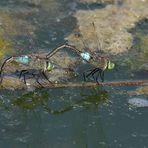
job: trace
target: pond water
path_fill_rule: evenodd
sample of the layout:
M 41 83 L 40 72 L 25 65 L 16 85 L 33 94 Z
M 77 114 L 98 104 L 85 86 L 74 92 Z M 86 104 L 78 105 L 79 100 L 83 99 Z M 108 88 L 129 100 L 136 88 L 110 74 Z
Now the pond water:
M 74 88 L 54 89 L 48 89 L 36 90 L 32 92 L 20 91 L 0 90 L 0 147 L 5 148 L 84 148 L 116 148 L 120 147 L 127 148 L 144 148 L 148 147 L 148 130 L 147 126 L 148 120 L 147 115 L 148 111 L 148 107 L 140 108 L 135 108 L 128 104 L 128 99 L 135 96 L 130 96 L 129 91 L 135 90 L 138 86 L 119 86 L 117 87 L 91 88 L 72 89 Z M 64 37 L 71 33 L 72 31 L 77 25 L 76 19 L 71 15 L 78 9 L 83 9 L 87 10 L 88 6 L 92 9 L 100 9 L 106 6 L 102 5 L 79 5 L 79 3 L 74 3 L 74 1 L 62 0 L 42 0 L 36 0 L 32 1 L 26 0 L 19 1 L 1 0 L 0 5 L 2 10 L 14 13 L 11 17 L 20 18 L 27 21 L 36 28 L 34 32 L 35 36 L 31 36 L 34 41 L 34 47 L 28 45 L 29 38 L 26 35 L 22 36 L 17 36 L 15 39 L 16 42 L 21 42 L 21 50 L 19 50 L 19 54 L 35 52 L 36 51 L 48 51 L 50 49 L 55 47 L 64 42 Z M 112 80 L 133 79 L 147 79 L 146 74 L 142 72 L 138 73 L 132 73 L 127 72 L 127 66 L 120 69 L 118 68 L 111 72 L 106 73 L 106 81 Z M 140 97 L 148 99 L 146 95 L 140 95 Z M 83 80 L 80 75 L 80 80 Z M 25 46 L 28 47 L 26 50 Z

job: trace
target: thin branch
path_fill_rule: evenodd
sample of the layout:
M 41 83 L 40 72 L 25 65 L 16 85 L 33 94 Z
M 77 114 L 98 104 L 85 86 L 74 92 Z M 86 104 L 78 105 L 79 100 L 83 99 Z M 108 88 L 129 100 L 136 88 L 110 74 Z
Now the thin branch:
M 122 85 L 148 85 L 148 80 L 137 80 L 133 81 L 119 81 L 105 82 L 97 84 L 98 83 L 90 82 L 75 83 L 61 84 L 56 84 L 52 86 L 50 84 L 48 85 L 49 84 L 44 85 L 44 87 L 49 88 L 65 88 L 69 87 L 73 88 L 77 87 L 81 87 L 85 88 L 90 87 L 100 87 L 107 86 Z
M 148 80 L 139 80 L 123 81 L 115 81 L 99 83 L 99 84 L 92 82 L 76 82 L 72 83 L 74 82 L 64 83 L 58 83 L 56 84 L 52 83 L 52 84 L 45 80 L 46 79 L 41 79 L 40 81 L 43 87 L 46 88 L 53 88 L 51 89 L 60 88 L 80 88 L 97 87 L 113 86 L 128 85 L 148 85 Z M 29 84 L 29 86 L 26 86 L 22 80 L 16 77 L 5 76 L 3 79 L 3 80 L 0 86 L 2 87 L 0 88 L 7 89 L 11 89 L 15 90 L 20 89 L 28 89 L 28 87 L 31 88 L 40 88 L 41 86 L 37 83 L 35 83 L 34 79 L 27 79 L 27 84 Z
M 59 51 L 64 48 L 69 48 L 73 50 L 79 55 L 81 54 L 81 51 L 79 50 L 75 47 L 67 44 L 64 44 L 60 46 L 54 49 L 53 48 L 51 52 L 50 50 L 49 54 L 48 52 L 46 56 L 48 58 L 50 58 L 54 55 Z

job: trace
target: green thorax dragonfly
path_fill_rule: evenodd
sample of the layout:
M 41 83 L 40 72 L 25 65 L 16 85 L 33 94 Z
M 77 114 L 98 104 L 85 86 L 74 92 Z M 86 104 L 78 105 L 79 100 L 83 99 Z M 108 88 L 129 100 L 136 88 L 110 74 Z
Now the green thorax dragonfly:
M 104 71 L 108 69 L 109 70 L 110 70 L 114 69 L 115 65 L 115 64 L 110 61 L 109 58 L 98 55 L 99 56 L 93 56 L 88 52 L 83 51 L 85 52 L 83 52 L 78 49 L 74 46 L 66 44 L 60 46 L 59 47 L 54 49 L 46 55 L 46 58 L 49 59 L 53 56 L 63 48 L 68 48 L 72 50 L 77 53 L 77 55 L 81 57 L 86 63 L 89 63 L 95 67 L 96 68 L 93 68 L 84 72 L 83 73 L 84 80 L 90 76 L 92 76 L 94 80 L 98 83 L 99 83 L 98 80 L 99 76 L 100 76 L 102 83 L 104 80 Z M 95 78 L 96 73 L 97 75 Z

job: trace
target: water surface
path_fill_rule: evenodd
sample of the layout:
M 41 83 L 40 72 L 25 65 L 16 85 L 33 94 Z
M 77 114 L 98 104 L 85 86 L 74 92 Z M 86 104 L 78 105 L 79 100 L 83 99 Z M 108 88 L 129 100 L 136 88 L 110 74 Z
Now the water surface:
M 132 97 L 127 92 L 134 90 L 139 86 L 123 86 L 121 87 L 89 88 L 75 89 L 70 88 L 62 89 L 48 89 L 36 90 L 33 92 L 0 90 L 0 143 L 1 147 L 6 148 L 12 147 L 19 148 L 89 148 L 113 148 L 117 147 L 140 148 L 144 148 L 148 147 L 148 130 L 147 126 L 148 120 L 147 116 L 148 108 L 135 108 L 128 104 L 128 99 Z M 1 9 L 12 11 L 17 19 L 26 20 L 35 27 L 34 36 L 32 36 L 34 44 L 30 44 L 28 35 L 16 35 L 13 41 L 21 42 L 20 47 L 19 54 L 41 51 L 47 51 L 64 42 L 64 37 L 71 33 L 77 25 L 76 19 L 72 15 L 76 10 L 81 8 L 84 9 L 89 7 L 87 6 L 75 4 L 74 2 L 54 0 L 48 1 L 45 0 L 45 4 L 40 5 L 40 3 L 35 4 L 28 1 L 19 2 L 16 0 L 14 2 L 10 1 L 4 1 L 0 1 Z M 128 73 L 126 67 L 121 68 L 117 68 L 110 73 L 106 73 L 106 81 L 112 80 L 131 79 L 142 79 L 147 77 L 142 72 L 134 75 Z M 148 99 L 146 95 L 140 96 Z M 78 79 L 83 80 L 80 75 Z M 93 5 L 95 10 L 98 7 Z M 34 13 L 33 9 L 37 9 Z M 14 44 L 17 48 L 18 44 Z M 99 9 L 103 8 L 99 6 Z M 14 8 L 16 9 L 14 13 Z

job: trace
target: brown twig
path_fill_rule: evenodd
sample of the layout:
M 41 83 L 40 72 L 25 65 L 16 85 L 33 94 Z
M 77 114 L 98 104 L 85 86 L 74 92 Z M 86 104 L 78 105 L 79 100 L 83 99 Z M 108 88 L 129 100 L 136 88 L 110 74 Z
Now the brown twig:
M 148 80 L 140 80 L 118 81 L 105 82 L 97 84 L 98 83 L 92 82 L 76 82 L 62 83 L 58 83 L 56 84 L 52 83 L 52 84 L 45 81 L 46 80 L 41 80 L 43 87 L 48 88 L 78 88 L 96 87 L 110 86 L 114 86 L 118 85 L 116 86 L 125 85 L 148 85 Z M 28 81 L 26 82 L 30 85 L 28 86 L 26 86 L 23 81 L 18 78 L 7 76 L 5 77 L 4 78 L 2 84 L 1 82 L 1 87 L 5 89 L 14 89 L 12 90 L 19 89 L 25 89 L 29 87 L 37 88 L 42 87 L 33 81 L 35 80 L 33 79 L 26 80 Z
M 49 88 L 63 88 L 72 87 L 70 88 L 74 87 L 72 88 L 79 87 L 85 87 L 83 88 L 90 87 L 99 87 L 106 86 L 121 85 L 148 85 L 148 80 L 137 80 L 133 81 L 120 81 L 106 82 L 97 84 L 93 82 L 90 82 L 76 83 L 60 84 L 56 84 L 52 86 L 47 84 L 44 85 L 44 87 Z

